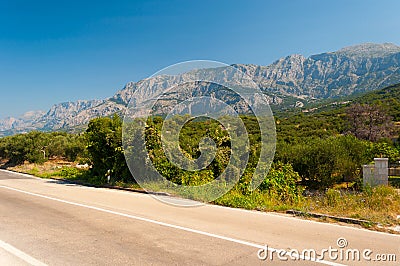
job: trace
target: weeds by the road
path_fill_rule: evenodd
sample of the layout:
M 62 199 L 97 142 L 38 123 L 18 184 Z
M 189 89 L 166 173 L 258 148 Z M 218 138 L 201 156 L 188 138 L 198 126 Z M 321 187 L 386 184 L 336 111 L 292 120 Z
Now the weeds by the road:
M 379 186 L 374 188 L 366 187 L 362 192 L 357 192 L 340 190 L 328 189 L 326 192 L 316 196 L 307 197 L 304 206 L 304 211 L 310 211 L 365 220 L 386 225 L 395 225 L 400 223 L 396 216 L 400 214 L 400 193 L 394 188 L 390 186 Z

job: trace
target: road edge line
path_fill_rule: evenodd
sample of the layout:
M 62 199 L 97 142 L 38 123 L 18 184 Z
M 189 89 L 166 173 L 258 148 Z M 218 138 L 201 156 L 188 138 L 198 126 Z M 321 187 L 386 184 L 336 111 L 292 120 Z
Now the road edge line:
M 20 259 L 33 266 L 48 266 L 44 263 L 43 263 L 29 255 L 13 246 L 1 240 L 0 241 L 0 248 L 4 249 L 4 250 Z

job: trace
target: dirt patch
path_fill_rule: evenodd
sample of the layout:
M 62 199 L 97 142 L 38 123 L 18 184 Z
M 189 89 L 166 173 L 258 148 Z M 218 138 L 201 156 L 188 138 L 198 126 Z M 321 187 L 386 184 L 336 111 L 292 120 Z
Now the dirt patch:
M 37 164 L 25 162 L 24 164 L 15 166 L 7 166 L 3 164 L 7 170 L 9 170 L 22 173 L 26 173 L 38 176 L 45 175 L 50 175 L 55 172 L 56 172 L 65 167 L 74 167 L 77 165 L 74 163 L 63 160 L 55 159 L 57 160 L 50 160 L 42 164 Z

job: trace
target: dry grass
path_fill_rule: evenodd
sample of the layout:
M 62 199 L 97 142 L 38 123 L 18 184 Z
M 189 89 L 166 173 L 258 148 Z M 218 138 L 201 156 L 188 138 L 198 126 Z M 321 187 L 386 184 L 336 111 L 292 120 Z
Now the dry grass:
M 306 201 L 304 202 L 303 209 L 307 211 L 359 219 L 365 220 L 380 224 L 385 226 L 400 225 L 400 220 L 396 219 L 400 212 L 400 195 L 399 190 L 389 186 L 380 186 L 373 188 L 367 188 L 361 192 L 352 192 L 341 190 L 330 189 L 318 196 L 307 197 Z
M 72 167 L 75 165 L 72 163 L 67 161 L 59 160 L 51 160 L 41 164 L 23 163 L 25 164 L 9 167 L 6 169 L 18 172 L 30 174 L 38 177 L 45 178 L 56 178 L 61 176 L 59 174 L 61 169 L 65 167 Z

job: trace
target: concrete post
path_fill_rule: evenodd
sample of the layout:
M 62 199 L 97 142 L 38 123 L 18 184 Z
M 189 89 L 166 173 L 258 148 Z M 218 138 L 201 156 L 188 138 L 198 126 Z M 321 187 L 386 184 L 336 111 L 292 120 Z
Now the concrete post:
M 388 158 L 374 158 L 375 166 L 375 171 L 374 175 L 377 185 L 388 185 L 388 162 Z
M 388 185 L 388 158 L 374 158 L 375 165 L 363 165 L 363 184 L 366 185 L 374 186 L 383 185 Z
M 366 185 L 375 186 L 374 173 L 374 165 L 363 165 L 363 185 L 366 186 Z

